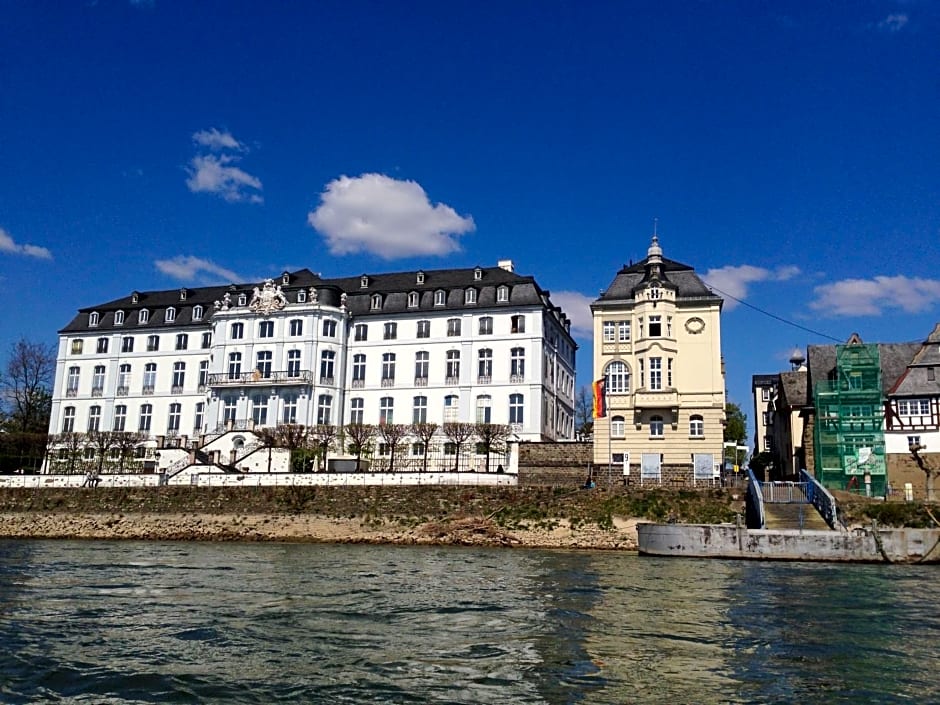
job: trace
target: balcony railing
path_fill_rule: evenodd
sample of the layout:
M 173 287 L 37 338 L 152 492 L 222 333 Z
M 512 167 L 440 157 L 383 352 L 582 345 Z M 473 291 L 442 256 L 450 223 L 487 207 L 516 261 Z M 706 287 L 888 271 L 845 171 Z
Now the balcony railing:
M 76 397 L 78 394 L 78 389 L 76 388 L 67 388 L 66 393 L 66 397 Z
M 454 376 L 450 376 L 445 378 L 445 384 L 449 386 L 458 385 L 459 383 L 459 377 Z
M 91 397 L 103 397 L 104 389 L 103 385 L 98 387 L 93 387 L 91 391 Z
M 300 371 L 292 375 L 293 371 L 273 371 L 266 376 L 259 371 L 254 370 L 250 372 L 236 374 L 222 373 L 210 374 L 208 381 L 210 387 L 253 385 L 282 385 L 313 384 L 313 373 L 309 371 Z
M 425 375 L 424 377 L 414 377 L 414 387 L 428 387 L 428 379 Z
M 175 385 L 171 387 L 171 393 L 175 395 L 182 394 L 183 392 L 183 386 L 179 385 Z
M 393 387 L 395 383 L 395 379 L 393 378 L 383 378 L 381 381 L 381 387 L 386 388 Z
M 151 386 L 143 386 L 142 389 L 142 394 L 145 395 L 153 395 L 154 393 L 154 386 L 150 385 Z
M 364 388 L 364 379 L 353 379 L 351 382 L 351 389 L 360 389 Z
M 116 390 L 116 396 L 129 396 L 129 386 L 118 386 Z
M 331 376 L 321 376 L 319 383 L 326 386 L 334 386 L 335 382 L 335 378 Z
M 524 382 L 524 375 L 518 374 L 510 374 L 510 382 L 515 384 Z
M 484 385 L 485 384 L 491 384 L 492 380 L 491 375 L 478 375 L 478 384 Z

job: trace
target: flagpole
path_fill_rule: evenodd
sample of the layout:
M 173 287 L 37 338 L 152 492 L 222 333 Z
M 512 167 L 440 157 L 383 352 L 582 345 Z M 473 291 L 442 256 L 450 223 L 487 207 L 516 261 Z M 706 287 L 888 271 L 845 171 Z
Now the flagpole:
M 608 386 L 608 376 L 604 375 L 604 405 L 608 420 L 608 484 L 610 481 L 612 466 L 612 415 L 609 407 Z

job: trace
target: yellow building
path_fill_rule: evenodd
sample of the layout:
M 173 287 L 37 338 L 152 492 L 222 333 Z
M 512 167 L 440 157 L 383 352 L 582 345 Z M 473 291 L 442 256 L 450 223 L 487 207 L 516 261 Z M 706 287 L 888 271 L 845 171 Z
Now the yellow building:
M 594 352 L 594 380 L 606 380 L 607 417 L 594 420 L 594 462 L 599 465 L 618 464 L 631 478 L 685 485 L 717 475 L 722 456 L 725 401 L 725 382 L 721 352 L 720 313 L 723 300 L 709 289 L 690 266 L 664 258 L 657 236 L 653 236 L 646 260 L 621 268 L 606 291 L 592 303 Z

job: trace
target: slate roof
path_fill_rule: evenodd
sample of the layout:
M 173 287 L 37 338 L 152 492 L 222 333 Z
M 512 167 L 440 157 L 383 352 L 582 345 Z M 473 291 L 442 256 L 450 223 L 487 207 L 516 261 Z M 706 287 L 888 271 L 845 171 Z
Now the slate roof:
M 921 343 L 877 343 L 880 361 L 882 382 L 882 390 L 885 395 L 889 394 L 921 346 Z M 836 345 L 811 345 L 807 347 L 808 359 L 808 376 L 806 392 L 808 406 L 813 406 L 813 390 L 820 381 L 825 381 L 835 374 L 837 360 Z
M 660 272 L 662 287 L 675 290 L 677 303 L 693 301 L 699 302 L 714 301 L 720 305 L 723 300 L 708 288 L 691 266 L 663 257 L 661 259 Z M 594 303 L 602 305 L 609 302 L 632 300 L 637 287 L 649 280 L 649 257 L 635 264 L 627 265 L 620 269 L 609 286 Z
M 940 324 L 937 324 L 927 339 L 923 342 L 906 369 L 891 390 L 892 396 L 935 396 L 940 395 L 940 381 L 937 377 L 936 371 L 940 366 Z M 928 368 L 933 368 L 933 375 L 928 374 Z M 928 376 L 934 376 L 932 381 Z
M 780 408 L 785 408 L 802 407 L 806 405 L 807 395 L 807 372 L 803 371 L 789 371 L 780 373 L 780 383 L 778 389 L 778 395 L 781 401 Z

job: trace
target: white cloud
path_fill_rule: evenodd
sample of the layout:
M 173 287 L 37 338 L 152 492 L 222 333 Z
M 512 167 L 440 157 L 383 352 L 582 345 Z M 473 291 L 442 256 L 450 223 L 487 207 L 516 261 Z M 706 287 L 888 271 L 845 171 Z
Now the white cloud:
M 418 255 L 444 255 L 461 249 L 456 237 L 476 229 L 472 216 L 461 217 L 451 206 L 440 203 L 432 205 L 424 189 L 415 181 L 397 180 L 379 173 L 368 173 L 357 177 L 343 176 L 329 183 L 321 195 L 320 205 L 308 214 L 308 223 L 323 235 L 332 254 L 339 255 L 368 252 L 388 260 Z
M 825 316 L 876 316 L 888 309 L 899 309 L 907 313 L 920 313 L 928 310 L 940 300 L 940 280 L 907 277 L 903 275 L 896 276 L 877 276 L 871 279 L 847 279 L 815 287 L 814 292 L 815 297 L 809 307 Z
M 553 303 L 561 308 L 571 321 L 571 330 L 574 337 L 593 338 L 593 320 L 590 305 L 594 299 L 578 292 L 570 291 L 551 292 L 551 299 Z
M 709 270 L 705 273 L 703 278 L 706 284 L 716 290 L 717 294 L 726 294 L 734 298 L 727 298 L 723 307 L 727 311 L 735 308 L 739 303 L 733 299 L 743 300 L 747 298 L 750 285 L 757 282 L 770 281 L 786 281 L 800 274 L 800 269 L 795 266 L 782 266 L 773 270 L 749 265 L 729 266 Z
M 188 282 L 198 280 L 203 283 L 216 282 L 236 282 L 244 280 L 237 273 L 222 267 L 210 261 L 193 256 L 179 255 L 171 259 L 163 260 L 157 260 L 153 263 L 159 271 L 177 280 Z
M 252 203 L 263 203 L 263 198 L 259 193 L 263 188 L 260 180 L 232 164 L 240 159 L 232 155 L 220 155 L 197 155 L 191 161 L 187 171 L 190 175 L 186 183 L 191 192 L 204 192 L 217 195 L 230 202 L 246 201 Z
M 194 142 L 199 145 L 215 151 L 227 150 L 244 151 L 248 151 L 246 146 L 238 140 L 228 131 L 222 132 L 215 128 L 211 128 L 208 130 L 204 130 L 194 133 L 192 137 Z
M 44 259 L 52 259 L 52 254 L 47 248 L 29 244 L 18 244 L 14 240 L 3 228 L 0 228 L 0 252 L 20 255 Z
M 907 14 L 897 13 L 899 14 L 891 14 L 878 23 L 877 27 L 882 30 L 894 33 L 899 31 L 905 27 L 909 22 L 909 18 Z

